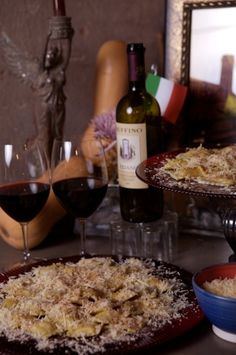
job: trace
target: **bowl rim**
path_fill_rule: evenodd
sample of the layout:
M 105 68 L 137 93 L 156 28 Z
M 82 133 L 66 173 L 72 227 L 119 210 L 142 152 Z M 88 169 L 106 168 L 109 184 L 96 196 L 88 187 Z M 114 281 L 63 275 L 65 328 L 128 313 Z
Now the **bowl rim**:
M 210 296 L 214 297 L 214 298 L 222 301 L 226 301 L 234 304 L 235 303 L 236 305 L 236 297 L 234 297 L 218 295 L 212 292 L 205 290 L 196 280 L 198 276 L 205 272 L 223 267 L 227 269 L 229 267 L 235 267 L 235 278 L 236 276 L 236 262 L 226 262 L 224 263 L 220 263 L 211 265 L 203 268 L 198 271 L 195 272 L 192 277 L 192 282 L 193 288 L 197 288 L 198 290 L 206 296 Z

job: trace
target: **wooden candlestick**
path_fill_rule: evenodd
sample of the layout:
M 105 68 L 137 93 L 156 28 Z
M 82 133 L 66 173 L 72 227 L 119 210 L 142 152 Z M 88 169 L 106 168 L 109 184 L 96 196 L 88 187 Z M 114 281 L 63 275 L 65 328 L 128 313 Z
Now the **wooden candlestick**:
M 66 16 L 65 4 L 64 0 L 53 0 L 53 4 L 54 16 Z

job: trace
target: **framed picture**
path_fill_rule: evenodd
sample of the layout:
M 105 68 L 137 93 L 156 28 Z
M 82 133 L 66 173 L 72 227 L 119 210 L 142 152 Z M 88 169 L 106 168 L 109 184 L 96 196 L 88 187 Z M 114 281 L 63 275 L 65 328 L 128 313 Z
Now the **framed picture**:
M 167 0 L 167 14 L 165 68 L 165 76 L 188 86 L 189 91 L 183 114 L 183 136 L 182 141 L 183 145 L 194 146 L 201 144 L 208 146 L 224 145 L 236 143 L 236 47 L 235 43 L 236 35 L 236 0 L 229 1 Z

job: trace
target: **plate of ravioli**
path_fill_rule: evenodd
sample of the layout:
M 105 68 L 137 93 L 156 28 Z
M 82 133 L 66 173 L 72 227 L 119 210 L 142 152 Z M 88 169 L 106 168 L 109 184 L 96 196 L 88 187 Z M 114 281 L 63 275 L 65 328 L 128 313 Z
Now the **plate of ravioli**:
M 206 148 L 201 145 L 199 147 L 163 153 L 152 157 L 144 161 L 137 167 L 136 172 L 137 176 L 146 183 L 155 187 L 171 191 L 201 196 L 236 198 L 236 145 L 232 145 L 221 148 Z
M 82 355 L 95 354 L 130 354 L 138 350 L 144 351 L 181 335 L 191 329 L 204 318 L 196 300 L 191 283 L 192 274 L 174 265 L 160 261 L 130 257 L 118 258 L 114 256 L 95 256 L 83 258 L 75 256 L 44 261 L 0 274 L 0 354 L 24 355 L 29 354 L 78 354 Z

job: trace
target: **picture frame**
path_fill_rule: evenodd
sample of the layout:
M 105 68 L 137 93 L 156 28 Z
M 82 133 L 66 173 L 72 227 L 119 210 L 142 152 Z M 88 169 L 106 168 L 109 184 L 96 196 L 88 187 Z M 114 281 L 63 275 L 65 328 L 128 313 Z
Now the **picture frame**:
M 183 132 L 181 144 L 186 146 L 196 146 L 200 144 L 204 144 L 210 146 L 231 144 L 236 142 L 236 83 L 233 84 L 235 68 L 234 61 L 236 57 L 236 50 L 229 46 L 227 48 L 226 43 L 230 44 L 229 36 L 232 36 L 235 40 L 236 32 L 236 26 L 231 18 L 236 17 L 236 0 L 227 1 L 189 0 L 168 0 L 167 3 L 165 61 L 165 77 L 176 81 L 188 86 L 188 97 L 186 101 L 185 108 L 182 116 L 183 124 L 181 128 Z M 219 82 L 219 55 L 226 57 L 224 65 L 231 71 L 231 77 L 224 75 L 225 79 Z M 218 82 L 212 82 L 208 75 L 211 70 L 211 76 L 218 78 Z M 226 52 L 218 53 L 220 48 Z M 221 76 L 222 76 L 223 60 L 222 58 Z M 196 78 L 196 73 L 201 76 Z M 200 75 L 201 70 L 204 74 Z M 227 33 L 227 37 L 223 35 Z M 204 57 L 204 50 L 206 53 Z
M 170 149 L 176 149 L 186 147 L 198 146 L 202 144 L 207 147 L 227 145 L 231 143 L 236 143 L 236 106 L 232 105 L 232 110 L 230 114 L 225 109 L 224 101 L 222 101 L 222 88 L 220 85 L 217 91 L 215 84 L 209 85 L 205 81 L 205 77 L 199 81 L 197 87 L 192 77 L 191 69 L 192 61 L 192 46 L 194 46 L 192 27 L 196 18 L 195 14 L 201 14 L 197 22 L 201 22 L 201 15 L 206 14 L 209 10 L 211 14 L 204 22 L 208 24 L 214 17 L 214 11 L 230 10 L 236 19 L 236 0 L 167 0 L 165 43 L 165 77 L 180 83 L 188 87 L 188 93 L 184 108 L 173 130 L 172 139 Z M 200 235 L 223 237 L 223 231 L 220 217 L 209 199 L 175 194 L 172 203 L 179 217 L 179 227 L 182 232 Z M 205 30 L 201 29 L 202 40 L 204 47 L 200 45 L 194 47 L 198 51 L 202 51 L 209 47 L 212 51 L 212 44 L 206 40 Z M 205 54 L 204 59 L 198 59 L 199 66 L 209 69 L 214 68 L 211 61 L 209 65 Z M 223 42 L 215 36 L 215 42 L 219 49 L 224 44 L 226 35 Z M 215 75 L 219 77 L 219 69 L 214 70 Z M 236 69 L 234 65 L 234 81 L 236 77 Z M 228 89 L 229 98 L 232 99 L 232 94 Z M 224 24 L 228 26 L 227 20 Z M 233 42 L 235 43 L 236 33 Z

